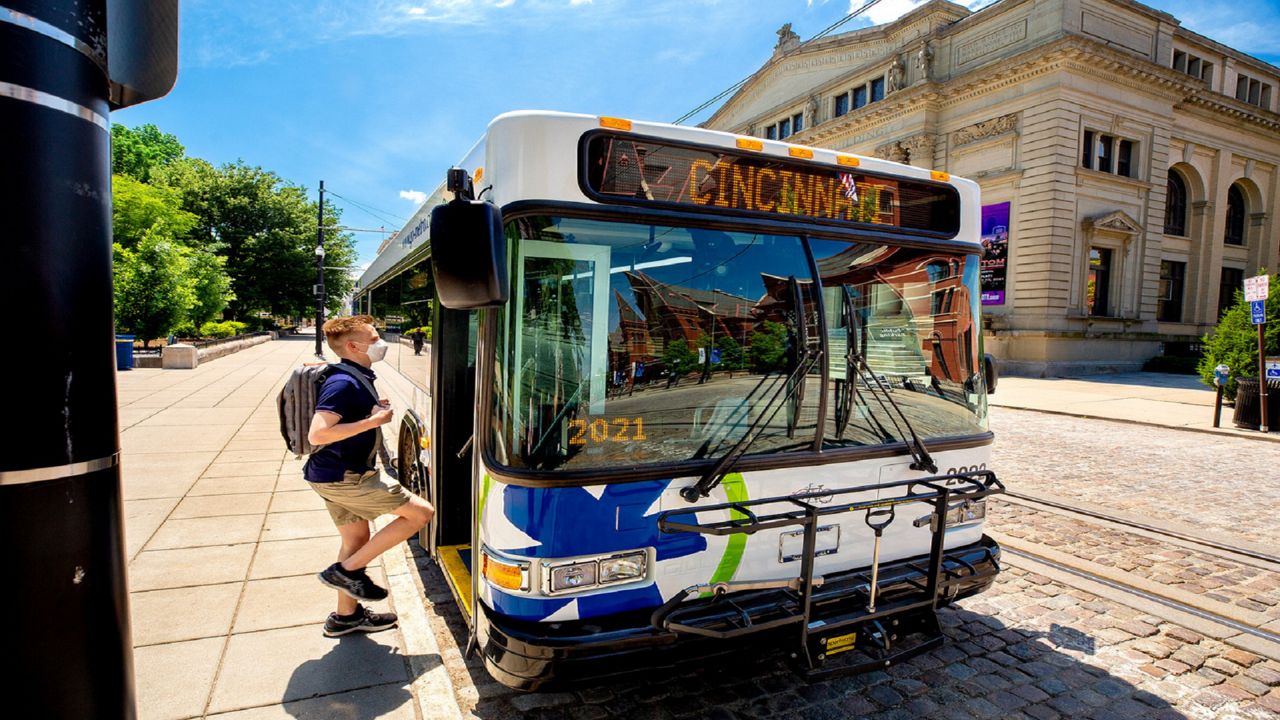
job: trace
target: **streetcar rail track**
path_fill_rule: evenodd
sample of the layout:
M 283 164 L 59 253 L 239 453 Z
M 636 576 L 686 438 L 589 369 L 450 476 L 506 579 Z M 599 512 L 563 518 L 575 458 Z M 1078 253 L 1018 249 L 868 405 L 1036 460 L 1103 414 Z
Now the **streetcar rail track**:
M 1280 644 L 1280 634 L 1256 627 L 1208 610 L 1141 589 L 1068 564 L 1057 561 L 1029 551 L 1002 546 L 1002 552 L 1036 562 L 1063 573 L 1069 574 L 1109 588 L 1136 596 L 1144 600 L 1224 626 L 1236 631 L 1274 643 Z
M 1198 537 L 1178 531 L 1162 528 L 1147 524 L 1054 501 L 1010 491 L 1006 491 L 1002 496 L 1033 504 L 1045 506 L 1127 527 L 1138 529 L 1148 533 L 1170 537 L 1185 542 L 1280 566 L 1280 556 L 1270 554 Z

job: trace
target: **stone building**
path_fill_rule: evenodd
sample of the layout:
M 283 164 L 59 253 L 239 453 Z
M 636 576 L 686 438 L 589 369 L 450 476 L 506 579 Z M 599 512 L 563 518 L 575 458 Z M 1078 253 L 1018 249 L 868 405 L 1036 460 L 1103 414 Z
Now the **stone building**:
M 1186 29 L 1175 17 L 1129 0 L 1002 0 L 975 13 L 945 0 L 932 0 L 894 22 L 801 44 L 788 25 L 781 29 L 773 57 L 703 125 L 716 129 L 887 158 L 972 178 L 982 185 L 984 213 L 996 249 L 984 287 L 985 347 L 1000 360 L 1003 372 L 1035 375 L 1135 369 L 1156 353 L 1190 353 L 1249 274 L 1280 268 L 1275 207 L 1280 200 L 1280 69 Z

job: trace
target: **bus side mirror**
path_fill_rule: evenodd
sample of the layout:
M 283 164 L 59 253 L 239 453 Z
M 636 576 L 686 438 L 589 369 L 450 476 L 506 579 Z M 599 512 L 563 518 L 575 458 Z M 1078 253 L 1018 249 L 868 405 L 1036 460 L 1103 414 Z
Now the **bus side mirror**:
M 506 244 L 501 211 L 489 202 L 456 199 L 432 209 L 430 225 L 431 262 L 438 295 L 442 304 L 449 309 L 474 309 L 501 306 L 509 299 L 509 283 Z
M 988 395 L 995 393 L 998 380 L 998 373 L 994 357 L 990 354 L 984 354 L 984 372 L 987 390 Z

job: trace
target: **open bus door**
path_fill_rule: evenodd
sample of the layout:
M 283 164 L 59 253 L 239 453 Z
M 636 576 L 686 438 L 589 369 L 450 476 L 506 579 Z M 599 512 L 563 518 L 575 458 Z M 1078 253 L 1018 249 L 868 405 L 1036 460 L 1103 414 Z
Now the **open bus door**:
M 476 338 L 477 313 L 471 311 L 451 310 L 436 301 L 433 312 L 433 352 L 431 372 L 432 387 L 429 498 L 435 508 L 434 518 L 426 529 L 424 546 L 438 561 L 458 602 L 471 623 L 472 600 L 471 561 L 473 479 L 472 436 L 475 406 Z

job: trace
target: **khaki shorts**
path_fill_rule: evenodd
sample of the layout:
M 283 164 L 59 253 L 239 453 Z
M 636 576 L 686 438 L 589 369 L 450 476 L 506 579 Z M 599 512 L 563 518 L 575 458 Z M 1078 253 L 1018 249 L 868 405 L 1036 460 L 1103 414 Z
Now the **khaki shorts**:
M 398 483 L 388 481 L 381 471 L 375 469 L 362 474 L 351 472 L 344 473 L 343 480 L 329 483 L 308 483 L 324 500 L 335 525 L 340 526 L 363 520 L 368 521 L 393 512 L 409 501 L 411 494 Z

